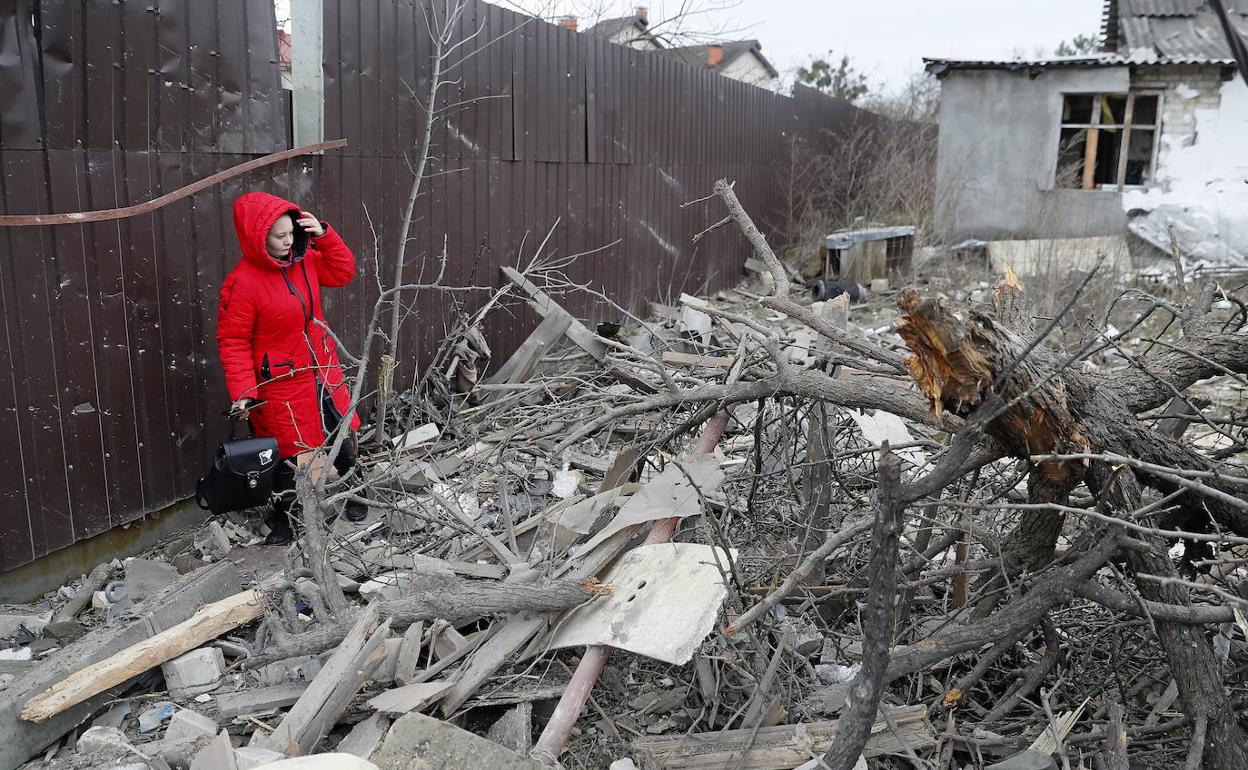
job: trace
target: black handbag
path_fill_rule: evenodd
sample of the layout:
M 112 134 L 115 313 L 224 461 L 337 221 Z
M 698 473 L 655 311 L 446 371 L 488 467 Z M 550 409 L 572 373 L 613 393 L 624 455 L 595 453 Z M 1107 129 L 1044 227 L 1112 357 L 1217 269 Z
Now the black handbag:
M 235 438 L 239 416 L 231 416 L 229 422 L 229 438 L 217 448 L 209 472 L 197 482 L 196 502 L 202 508 L 218 514 L 261 506 L 269 502 L 273 487 L 274 475 L 280 461 L 276 437 L 255 436 L 254 428 L 248 420 L 251 436 Z

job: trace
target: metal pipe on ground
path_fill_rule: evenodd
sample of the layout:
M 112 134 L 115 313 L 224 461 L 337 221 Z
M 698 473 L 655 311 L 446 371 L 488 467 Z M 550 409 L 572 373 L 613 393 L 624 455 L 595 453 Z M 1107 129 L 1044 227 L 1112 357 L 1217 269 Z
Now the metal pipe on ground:
M 595 645 L 587 648 L 560 699 L 550 719 L 530 754 L 532 758 L 548 766 L 554 766 L 565 746 L 572 729 L 587 703 L 595 685 L 601 675 L 610 656 L 611 647 Z M 691 454 L 708 454 L 713 451 L 724 433 L 729 417 L 728 410 L 721 410 L 708 422 L 704 431 L 693 448 Z M 645 541 L 647 545 L 669 542 L 679 523 L 679 518 L 673 517 L 654 522 Z

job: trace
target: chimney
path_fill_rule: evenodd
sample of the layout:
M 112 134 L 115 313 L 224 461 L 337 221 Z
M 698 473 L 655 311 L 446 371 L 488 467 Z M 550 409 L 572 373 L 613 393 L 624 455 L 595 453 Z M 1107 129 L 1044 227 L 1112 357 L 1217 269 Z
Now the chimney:
M 559 26 L 570 31 L 575 32 L 578 30 L 578 18 L 574 15 L 568 15 L 560 18 L 559 22 Z
M 707 60 L 708 67 L 715 67 L 724 59 L 724 50 L 722 44 L 713 44 L 708 47 Z
M 648 25 L 648 6 L 637 6 L 635 9 L 635 14 L 638 20 L 644 25 Z

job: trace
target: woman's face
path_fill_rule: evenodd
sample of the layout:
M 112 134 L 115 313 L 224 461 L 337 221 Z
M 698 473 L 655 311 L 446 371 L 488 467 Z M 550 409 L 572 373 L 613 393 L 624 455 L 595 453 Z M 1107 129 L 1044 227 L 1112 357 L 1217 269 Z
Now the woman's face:
M 289 258 L 294 239 L 293 232 L 293 223 L 289 215 L 282 215 L 274 223 L 269 230 L 266 242 L 266 249 L 270 256 L 279 260 L 285 260 Z

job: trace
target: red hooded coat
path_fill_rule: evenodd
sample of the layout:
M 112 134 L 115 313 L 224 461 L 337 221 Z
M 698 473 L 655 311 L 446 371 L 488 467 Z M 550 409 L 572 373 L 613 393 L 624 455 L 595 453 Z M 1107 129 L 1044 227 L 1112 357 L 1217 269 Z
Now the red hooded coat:
M 250 413 L 257 434 L 276 437 L 283 459 L 322 445 L 325 439 L 317 383 L 326 385 L 340 414 L 347 415 L 351 399 L 333 339 L 320 324 L 324 323 L 320 287 L 343 287 L 355 274 L 355 257 L 338 234 L 326 224 L 324 235 L 312 239 L 295 223 L 291 262 L 281 262 L 269 255 L 265 246 L 269 230 L 280 215 L 291 214 L 292 222 L 301 216 L 298 206 L 268 193 L 252 192 L 239 197 L 234 204 L 234 223 L 244 257 L 224 281 L 220 296 L 217 335 L 220 356 L 231 401 L 252 397 L 267 402 Z M 359 428 L 359 416 L 351 413 L 351 430 Z

